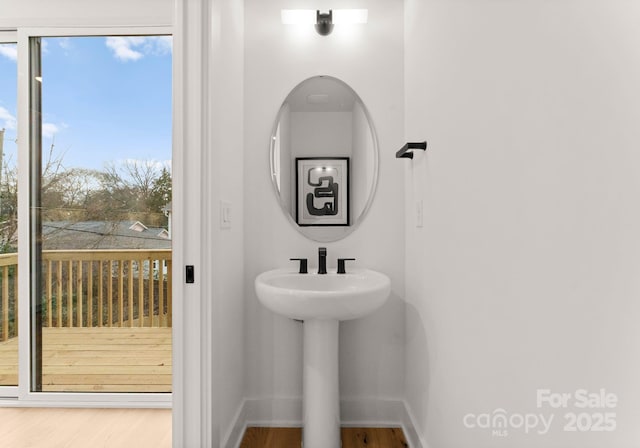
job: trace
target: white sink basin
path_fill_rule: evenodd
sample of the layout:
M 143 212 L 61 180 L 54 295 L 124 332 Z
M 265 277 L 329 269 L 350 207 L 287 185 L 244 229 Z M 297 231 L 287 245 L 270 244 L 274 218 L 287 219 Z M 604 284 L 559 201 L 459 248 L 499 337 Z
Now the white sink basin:
M 316 273 L 300 274 L 290 269 L 277 269 L 262 273 L 255 279 L 255 288 L 260 302 L 271 311 L 290 318 L 303 320 L 312 319 L 326 319 L 347 320 L 361 317 L 379 308 L 387 300 L 390 290 L 390 280 L 385 274 L 366 269 L 352 269 L 346 274 L 329 273 L 321 275 Z
M 338 355 L 339 347 L 339 320 L 353 319 L 366 315 L 383 305 L 390 293 L 390 279 L 385 275 L 368 269 L 351 269 L 347 274 L 300 274 L 290 269 L 279 269 L 265 272 L 256 277 L 255 288 L 260 302 L 271 311 L 290 318 L 303 320 L 304 359 L 303 372 L 303 448 L 340 448 L 341 421 L 340 412 Z

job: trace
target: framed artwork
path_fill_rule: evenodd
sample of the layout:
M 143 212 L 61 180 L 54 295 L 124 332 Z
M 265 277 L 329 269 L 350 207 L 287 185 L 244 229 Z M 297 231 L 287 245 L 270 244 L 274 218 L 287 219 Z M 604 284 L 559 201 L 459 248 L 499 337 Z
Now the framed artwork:
M 301 226 L 350 226 L 349 209 L 349 157 L 306 157 L 304 158 L 296 158 L 296 223 Z

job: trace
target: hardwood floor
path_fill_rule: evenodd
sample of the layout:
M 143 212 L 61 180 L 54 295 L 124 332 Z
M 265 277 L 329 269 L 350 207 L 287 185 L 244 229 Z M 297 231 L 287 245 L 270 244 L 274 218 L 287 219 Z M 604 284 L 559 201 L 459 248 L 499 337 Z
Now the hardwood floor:
M 88 409 L 0 408 L 0 446 L 15 448 L 163 448 L 171 448 L 172 431 L 171 410 L 153 409 Z M 403 433 L 400 428 L 342 428 L 342 448 L 409 448 Z M 277 428 L 249 427 L 245 433 L 240 448 L 300 448 L 302 432 L 301 428 Z
M 401 428 L 342 428 L 342 448 L 407 448 L 408 446 Z M 302 431 L 301 428 L 282 428 L 260 427 L 249 427 L 246 431 L 240 446 L 240 448 L 300 448 L 301 444 Z
M 277 447 L 286 448 L 293 447 L 300 448 L 302 434 L 301 428 L 276 428 L 254 427 L 249 427 L 245 432 L 240 448 L 264 448 Z
M 362 447 L 373 448 L 407 448 L 408 446 L 401 428 L 342 428 L 342 448 L 358 448 Z
M 0 408 L 0 446 L 10 448 L 145 448 L 171 448 L 172 436 L 172 423 L 171 410 L 157 409 L 54 409 L 32 408 Z
M 43 328 L 43 391 L 130 392 L 171 392 L 172 363 L 171 328 L 133 328 L 104 327 L 100 328 Z M 14 338 L 0 344 L 0 385 L 17 385 L 18 339 Z

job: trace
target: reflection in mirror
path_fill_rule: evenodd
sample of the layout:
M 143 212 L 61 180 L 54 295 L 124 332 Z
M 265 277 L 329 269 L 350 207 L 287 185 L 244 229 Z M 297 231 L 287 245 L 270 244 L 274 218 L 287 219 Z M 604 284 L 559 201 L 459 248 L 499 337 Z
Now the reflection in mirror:
M 376 135 L 369 115 L 361 99 L 347 84 L 335 78 L 327 76 L 319 76 L 305 80 L 293 89 L 281 106 L 271 137 L 271 172 L 273 184 L 282 209 L 296 229 L 312 240 L 323 242 L 335 241 L 345 237 L 361 222 L 373 199 L 376 185 L 378 168 L 378 152 Z

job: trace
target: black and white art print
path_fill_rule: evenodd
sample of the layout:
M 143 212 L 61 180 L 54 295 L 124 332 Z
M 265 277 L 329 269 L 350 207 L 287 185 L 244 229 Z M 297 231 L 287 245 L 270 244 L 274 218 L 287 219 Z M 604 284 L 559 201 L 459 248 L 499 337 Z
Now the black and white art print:
M 296 223 L 301 226 L 349 226 L 349 158 L 345 157 L 325 158 L 296 158 Z

